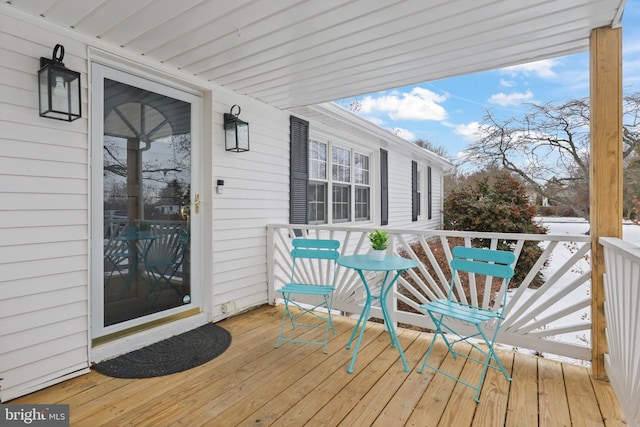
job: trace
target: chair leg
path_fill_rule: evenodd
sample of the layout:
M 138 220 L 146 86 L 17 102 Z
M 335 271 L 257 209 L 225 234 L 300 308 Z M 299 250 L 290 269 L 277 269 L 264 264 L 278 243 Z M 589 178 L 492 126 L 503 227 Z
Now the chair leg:
M 299 306 L 295 301 L 290 299 L 290 294 L 283 294 L 284 305 L 285 305 L 279 336 L 275 348 L 278 348 L 282 342 L 289 342 L 309 344 L 322 345 L 324 354 L 328 354 L 328 348 L 329 332 L 331 331 L 335 334 L 337 334 L 331 315 L 331 303 L 327 296 L 323 294 L 323 302 L 311 308 Z M 284 335 L 285 322 L 288 317 L 291 324 L 291 329 L 295 330 L 297 326 L 314 328 L 325 329 L 325 337 L 323 341 L 307 341 L 299 339 L 286 338 Z M 314 316 L 322 322 L 321 326 L 296 321 L 303 316 Z M 320 307 L 327 307 L 327 312 L 326 317 L 313 311 Z M 294 315 L 291 311 L 290 303 L 301 309 L 301 312 Z
M 289 305 L 289 299 L 290 295 L 288 293 L 284 300 L 285 302 L 285 311 L 283 314 L 283 328 L 284 326 L 284 318 L 288 318 L 291 325 L 291 329 L 295 331 L 296 325 L 294 315 L 292 314 L 291 309 Z
M 151 297 L 151 294 L 155 294 L 153 299 L 150 304 L 150 307 L 154 307 L 161 293 L 166 289 L 171 288 L 178 296 L 182 297 L 186 296 L 171 282 L 177 270 L 171 270 L 162 266 L 148 266 L 146 276 L 150 289 L 147 298 Z
M 107 259 L 111 265 L 108 276 L 105 281 L 104 285 L 105 289 L 108 286 L 116 272 L 118 273 L 118 277 L 124 282 L 124 285 L 120 297 L 121 300 L 131 287 L 133 281 L 132 268 L 130 262 L 127 266 L 127 272 L 126 277 L 124 273 L 124 268 L 120 266 L 121 259 L 111 257 L 107 257 Z
M 499 325 L 497 325 L 493 335 L 492 340 L 489 340 L 481 327 L 481 325 L 477 325 L 480 334 L 483 338 L 488 347 L 487 354 L 487 367 L 492 367 L 496 370 L 496 367 L 491 365 L 491 359 L 495 360 L 497 367 L 497 369 L 501 371 L 505 377 L 508 382 L 512 380 L 506 369 L 498 357 L 498 356 L 494 349 L 494 345 L 497 335 L 499 329 Z
M 478 359 L 471 356 L 465 356 L 466 358 L 482 364 L 483 366 L 477 386 L 466 382 L 439 369 L 427 363 L 429 357 L 434 346 L 438 336 L 442 337 L 454 359 L 458 353 L 453 348 L 452 343 L 449 342 L 442 330 L 442 321 L 444 316 L 437 318 L 430 313 L 429 314 L 437 327 L 431 343 L 425 356 L 423 363 L 417 372 L 421 374 L 426 366 L 442 374 L 475 390 L 474 400 L 478 403 L 480 402 L 479 398 L 486 374 L 489 367 L 500 370 L 508 381 L 512 381 L 506 369 L 499 359 L 493 347 L 496 339 L 499 328 L 499 324 L 497 325 L 493 335 L 493 339 L 489 339 L 480 324 L 476 324 L 479 334 L 483 339 L 488 348 L 486 352 L 470 341 L 470 345 L 484 356 L 484 360 Z M 496 366 L 492 365 L 492 360 L 495 360 Z
M 331 311 L 332 309 L 333 295 L 332 294 L 330 299 L 329 299 L 325 296 L 324 301 L 325 299 L 325 305 L 327 308 L 327 314 L 328 322 L 330 326 L 330 328 L 334 335 L 338 334 L 337 333 L 332 319 Z
M 289 306 L 289 294 L 283 295 L 284 302 L 285 308 L 283 314 L 279 336 L 277 343 L 275 347 L 276 349 L 280 346 L 282 341 L 285 341 L 283 336 L 286 319 L 289 318 L 291 325 L 291 329 L 295 331 L 295 322 Z
M 499 328 L 499 324 L 496 328 L 492 340 L 489 340 L 480 324 L 475 325 L 488 348 L 486 352 L 484 352 L 474 345 L 475 348 L 484 353 L 486 357 L 484 361 L 476 360 L 484 365 L 483 366 L 477 388 L 470 385 L 468 385 L 476 390 L 475 396 L 475 400 L 478 404 L 480 402 L 479 397 L 486 374 L 489 367 L 500 370 L 507 380 L 508 381 L 512 381 L 505 368 L 499 359 L 493 347 Z M 495 360 L 497 367 L 491 364 L 492 360 Z
M 455 358 L 457 354 L 448 340 L 442 330 L 442 323 L 444 316 L 440 315 L 438 319 L 433 314 L 429 312 L 430 317 L 436 326 L 436 330 L 433 335 L 431 343 L 426 353 L 424 358 L 423 363 L 417 372 L 421 374 L 426 366 L 428 366 L 433 369 L 438 370 L 438 369 L 432 366 L 427 364 L 428 359 L 434 346 L 438 336 L 441 336 L 447 346 L 448 350 L 451 352 L 453 357 Z

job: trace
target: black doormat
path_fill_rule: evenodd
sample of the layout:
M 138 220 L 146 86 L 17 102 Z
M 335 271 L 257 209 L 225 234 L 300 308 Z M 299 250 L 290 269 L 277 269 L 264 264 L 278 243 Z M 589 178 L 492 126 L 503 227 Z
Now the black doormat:
M 207 362 L 222 354 L 231 345 L 231 335 L 227 330 L 212 323 L 209 323 L 200 327 L 106 361 L 93 365 L 92 368 L 105 375 L 118 378 L 147 378 L 167 375 L 187 370 Z

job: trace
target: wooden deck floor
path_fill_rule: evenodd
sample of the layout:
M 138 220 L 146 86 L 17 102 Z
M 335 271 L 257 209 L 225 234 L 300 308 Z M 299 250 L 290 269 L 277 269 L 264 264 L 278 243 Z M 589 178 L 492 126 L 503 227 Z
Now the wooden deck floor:
M 412 372 L 405 373 L 397 351 L 389 346 L 389 339 L 381 324 L 369 322 L 353 375 L 346 372 L 353 351 L 344 348 L 356 321 L 346 318 L 336 318 L 338 335 L 331 337 L 328 355 L 322 353 L 322 347 L 287 343 L 278 349 L 274 348 L 282 312 L 281 307 L 263 307 L 218 323 L 232 333 L 233 341 L 229 349 L 211 362 L 188 371 L 168 376 L 148 379 L 114 379 L 94 372 L 9 402 L 14 403 L 70 404 L 71 426 L 259 426 L 404 426 L 622 426 L 626 424 L 610 384 L 592 380 L 586 368 L 507 351 L 500 352 L 500 359 L 512 373 L 513 382 L 509 383 L 495 370 L 489 371 L 478 405 L 474 400 L 474 391 L 428 369 L 420 375 L 416 371 L 432 335 L 403 329 L 399 336 Z M 449 372 L 460 372 L 463 377 L 473 377 L 479 373 L 478 365 L 462 358 L 452 359 L 444 345 L 434 350 L 431 361 L 439 360 Z

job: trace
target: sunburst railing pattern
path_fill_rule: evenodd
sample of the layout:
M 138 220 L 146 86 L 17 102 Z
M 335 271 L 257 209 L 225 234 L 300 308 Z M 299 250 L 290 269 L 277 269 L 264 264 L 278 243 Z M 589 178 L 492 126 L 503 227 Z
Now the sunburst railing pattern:
M 451 248 L 456 245 L 474 246 L 478 245 L 493 248 L 506 246 L 516 254 L 516 265 L 529 244 L 540 247 L 540 254 L 520 281 L 508 291 L 505 319 L 498 340 L 501 344 L 528 350 L 533 353 L 588 362 L 591 358 L 590 341 L 591 320 L 590 311 L 591 298 L 590 291 L 590 237 L 583 235 L 554 235 L 499 233 L 481 233 L 435 230 L 414 230 L 386 229 L 392 238 L 390 253 L 420 261 L 418 267 L 406 273 L 400 278 L 388 304 L 393 309 L 392 318 L 400 324 L 428 330 L 433 327 L 429 318 L 418 310 L 419 305 L 446 295 L 450 276 L 448 263 L 451 258 Z M 370 229 L 359 228 L 297 225 L 268 225 L 268 260 L 270 301 L 275 303 L 276 289 L 288 279 L 291 262 L 289 254 L 292 239 L 296 237 L 337 239 L 341 241 L 341 255 L 362 254 L 370 251 L 367 236 Z M 333 308 L 346 313 L 359 313 L 364 295 L 360 280 L 354 271 L 342 268 L 338 273 L 337 286 Z M 457 280 L 455 285 L 458 298 L 463 301 L 480 301 L 486 306 L 502 299 L 492 291 L 492 284 L 479 277 L 470 277 L 463 283 Z M 319 263 L 307 266 L 300 274 L 321 275 L 326 269 Z M 379 282 L 381 278 L 372 273 L 367 279 L 370 284 Z M 373 307 L 372 317 L 382 318 L 381 312 Z

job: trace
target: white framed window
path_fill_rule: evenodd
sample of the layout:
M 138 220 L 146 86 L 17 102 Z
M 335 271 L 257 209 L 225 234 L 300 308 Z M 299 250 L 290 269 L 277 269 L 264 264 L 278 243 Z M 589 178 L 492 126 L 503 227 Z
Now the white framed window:
M 312 224 L 332 224 L 361 221 L 369 221 L 371 217 L 371 190 L 370 185 L 371 169 L 371 156 L 344 145 L 314 140 L 309 140 L 309 176 L 307 202 L 308 222 Z

